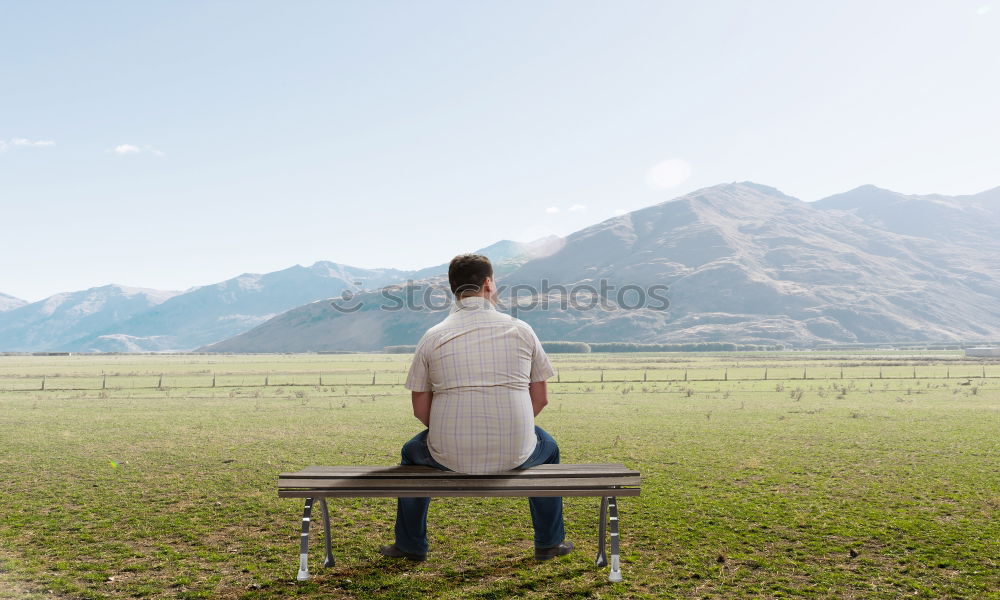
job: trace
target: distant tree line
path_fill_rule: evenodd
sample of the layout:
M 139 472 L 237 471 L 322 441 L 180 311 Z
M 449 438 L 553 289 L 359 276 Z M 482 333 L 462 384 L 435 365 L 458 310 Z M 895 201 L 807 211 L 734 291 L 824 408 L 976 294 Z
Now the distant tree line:
M 583 342 L 561 341 L 549 341 L 547 342 L 542 342 L 543 349 L 548 353 L 589 353 L 593 350 L 588 343 Z
M 784 345 L 772 345 L 740 344 L 725 342 L 656 343 L 603 342 L 547 341 L 542 343 L 543 349 L 548 353 L 580 353 L 603 352 L 611 353 L 640 352 L 723 352 L 746 351 L 777 351 L 786 349 Z M 399 354 L 413 353 L 417 347 L 412 345 L 384 346 L 384 353 Z
M 393 346 L 387 346 L 383 348 L 384 353 L 393 354 L 410 354 L 414 353 L 416 349 L 416 345 L 395 345 Z
M 741 351 L 762 351 L 785 350 L 783 345 L 772 345 L 740 344 L 725 342 L 658 343 L 645 343 L 613 342 L 595 343 L 589 343 L 592 352 L 718 352 Z
M 725 342 L 658 343 L 606 342 L 586 342 L 550 341 L 542 344 L 546 352 L 555 353 L 579 353 L 602 352 L 614 353 L 633 352 L 722 352 L 745 351 L 769 351 L 785 349 L 783 345 L 772 345 L 740 344 Z

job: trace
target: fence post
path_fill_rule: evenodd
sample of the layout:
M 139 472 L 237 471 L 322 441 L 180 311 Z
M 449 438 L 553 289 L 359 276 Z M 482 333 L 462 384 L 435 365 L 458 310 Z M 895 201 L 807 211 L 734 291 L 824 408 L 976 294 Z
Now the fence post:
M 916 369 L 914 365 L 913 370 L 913 378 L 916 379 Z
M 806 380 L 807 378 L 807 368 L 804 368 L 803 373 L 803 378 L 801 379 Z
M 266 375 L 265 378 L 264 386 L 267 387 L 269 384 L 269 375 Z
M 559 383 L 560 381 L 560 374 L 557 370 L 556 375 L 557 378 L 556 383 Z
M 764 373 L 764 380 L 767 380 L 768 378 L 768 370 L 769 369 L 765 368 Z
M 600 372 L 600 382 L 603 383 L 604 381 L 604 372 L 603 368 Z
M 46 386 L 46 377 L 47 376 L 43 375 L 41 386 L 41 391 L 44 391 Z
M 213 373 L 212 386 L 213 388 L 216 387 L 216 377 L 215 373 Z
M 102 377 L 102 385 L 101 389 L 103 390 L 106 389 L 106 375 L 105 373 Z
M 684 381 L 688 381 L 688 371 L 689 370 L 685 369 L 684 374 Z
M 371 385 L 375 385 L 376 375 L 376 373 L 373 369 L 372 374 L 372 381 Z
M 647 380 L 647 372 L 648 371 L 644 370 L 643 375 L 643 382 L 646 382 Z
M 883 372 L 881 368 L 880 367 L 879 378 L 882 379 L 883 377 Z
M 159 378 L 157 389 L 162 389 L 163 374 L 161 374 Z
M 950 368 L 949 366 L 946 370 L 946 378 L 949 378 L 950 380 Z
M 727 367 L 724 371 L 724 381 L 728 381 L 728 369 Z

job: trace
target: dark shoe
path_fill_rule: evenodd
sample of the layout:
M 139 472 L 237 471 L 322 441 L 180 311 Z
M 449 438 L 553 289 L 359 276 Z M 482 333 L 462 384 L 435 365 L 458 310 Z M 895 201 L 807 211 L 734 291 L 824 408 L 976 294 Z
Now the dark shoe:
M 569 554 L 574 548 L 572 542 L 563 542 L 557 546 L 548 548 L 535 548 L 535 559 L 541 561 L 548 560 L 560 556 Z
M 415 554 L 406 552 L 398 548 L 394 545 L 384 545 L 380 547 L 380 553 L 384 556 L 392 558 L 404 558 L 411 561 L 420 562 L 426 560 L 426 555 Z

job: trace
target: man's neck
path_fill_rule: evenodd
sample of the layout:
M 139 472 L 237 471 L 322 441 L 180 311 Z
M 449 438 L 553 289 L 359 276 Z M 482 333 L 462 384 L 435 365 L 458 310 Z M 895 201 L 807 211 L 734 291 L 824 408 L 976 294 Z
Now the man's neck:
M 476 294 L 474 295 L 468 295 L 457 299 L 455 308 L 494 308 L 494 302 L 484 294 Z

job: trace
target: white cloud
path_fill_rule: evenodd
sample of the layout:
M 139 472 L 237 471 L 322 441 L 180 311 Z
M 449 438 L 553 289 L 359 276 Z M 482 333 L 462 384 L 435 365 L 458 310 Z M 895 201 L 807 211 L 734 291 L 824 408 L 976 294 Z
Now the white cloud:
M 116 146 L 113 150 L 113 152 L 120 155 L 141 153 L 141 149 L 136 146 L 128 144 L 123 144 Z
M 614 213 L 616 216 L 620 216 L 626 214 L 627 214 L 628 211 L 624 209 L 616 209 L 615 208 Z
M 121 155 L 148 153 L 158 156 L 164 156 L 165 154 L 151 146 L 147 145 L 141 147 L 130 144 L 120 144 L 110 151 L 116 154 Z
M 54 146 L 55 142 L 51 140 L 31 140 L 23 138 L 16 138 L 11 141 L 11 144 L 15 146 L 46 147 Z
M 545 212 L 549 214 L 556 214 L 560 212 L 560 208 L 553 206 L 545 209 Z
M 51 140 L 32 140 L 24 138 L 13 138 L 9 140 L 0 140 L 0 151 L 4 151 L 11 147 L 51 147 L 57 144 Z
M 647 186 L 655 190 L 664 190 L 675 187 L 689 179 L 692 173 L 692 165 L 688 162 L 682 159 L 667 159 L 655 165 L 648 170 L 645 179 Z
M 988 5 L 981 5 L 975 12 L 980 16 L 984 16 L 990 13 L 992 9 L 992 6 L 987 4 Z
M 570 212 L 583 212 L 587 211 L 587 206 L 579 204 L 573 204 L 569 209 Z

